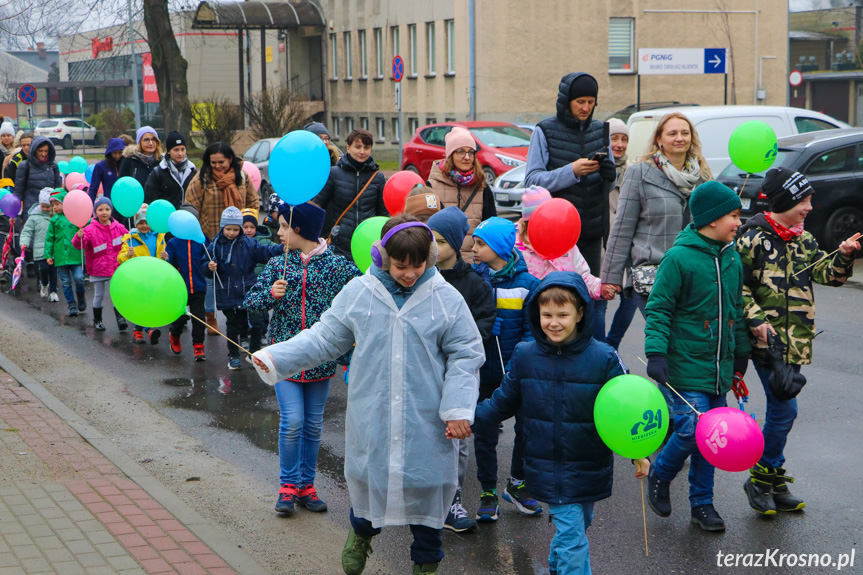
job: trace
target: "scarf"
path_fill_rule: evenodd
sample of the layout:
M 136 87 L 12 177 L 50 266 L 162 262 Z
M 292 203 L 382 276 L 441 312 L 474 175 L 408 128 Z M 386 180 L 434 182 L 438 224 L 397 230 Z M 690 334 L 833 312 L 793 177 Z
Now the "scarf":
M 685 162 L 683 171 L 678 171 L 660 151 L 655 154 L 653 159 L 657 167 L 664 172 L 667 177 L 687 196 L 691 193 L 696 185 L 701 179 L 701 170 L 697 159 L 693 157 L 688 157 Z
M 473 169 L 465 172 L 457 170 L 451 170 L 446 174 L 455 185 L 459 187 L 464 187 L 472 185 L 475 180 L 475 174 Z M 443 160 L 438 164 L 438 168 L 443 172 L 445 160 Z
M 10 149 L 5 147 L 1 142 L 0 144 L 0 153 L 1 151 L 4 155 L 8 155 L 12 152 L 11 151 Z
M 187 158 L 186 160 L 178 164 L 170 160 L 167 162 L 170 174 L 182 188 L 184 181 L 190 172 L 192 167 Z
M 490 278 L 498 278 L 508 276 L 512 273 L 518 261 L 519 256 L 516 253 L 512 253 L 506 265 L 500 270 L 496 271 L 490 269 Z
M 212 173 L 212 178 L 217 187 L 222 193 L 222 199 L 225 207 L 232 206 L 242 209 L 244 204 L 235 181 L 236 177 L 234 168 L 229 168 L 225 173 L 220 175 L 215 172 Z
M 789 229 L 775 221 L 770 212 L 764 212 L 764 215 L 767 221 L 770 225 L 783 241 L 788 242 L 800 236 L 804 230 L 804 224 L 802 223 L 796 224 Z
M 148 167 L 154 167 L 158 161 L 156 158 L 155 154 L 150 155 L 146 155 L 140 152 L 135 152 L 134 155 L 139 160 Z
M 626 154 L 622 154 L 621 158 L 615 159 L 615 166 L 617 174 L 616 186 L 619 187 L 622 185 L 623 178 L 626 170 L 627 156 Z

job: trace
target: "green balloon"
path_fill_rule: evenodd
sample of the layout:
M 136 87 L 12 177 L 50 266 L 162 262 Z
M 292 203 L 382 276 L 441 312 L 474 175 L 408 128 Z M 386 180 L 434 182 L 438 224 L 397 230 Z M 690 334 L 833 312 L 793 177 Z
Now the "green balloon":
M 69 162 L 67 161 L 62 161 L 58 162 L 58 168 L 61 173 L 65 175 L 69 173 Z
M 361 271 L 365 273 L 371 265 L 372 261 L 371 254 L 372 243 L 381 239 L 381 231 L 389 218 L 380 216 L 376 216 L 368 219 L 360 223 L 354 232 L 351 241 L 351 252 L 354 262 Z
M 730 158 L 736 167 L 747 173 L 757 173 L 765 171 L 771 167 L 775 160 L 778 152 L 778 146 L 776 134 L 770 126 L 764 122 L 755 120 L 740 124 L 733 132 L 729 140 L 728 149 Z
M 115 209 L 125 217 L 133 217 L 138 211 L 143 203 L 144 197 L 144 190 L 140 183 L 135 178 L 128 176 L 118 178 L 113 187 L 111 193 L 111 200 Z
M 88 166 L 86 159 L 80 156 L 75 156 L 68 161 L 68 173 L 84 173 Z
M 173 204 L 163 199 L 159 199 L 149 204 L 146 213 L 146 220 L 151 229 L 157 233 L 167 233 L 169 230 L 168 221 L 169 217 L 175 210 Z
M 614 378 L 604 385 L 597 396 L 594 408 L 594 418 L 596 427 L 600 437 L 611 450 L 625 458 L 636 459 L 647 457 L 659 448 L 667 433 L 669 413 L 666 402 L 658 388 L 643 377 L 632 375 L 623 375 Z
M 167 262 L 155 257 L 140 256 L 130 259 L 118 267 L 111 279 L 110 286 L 110 295 L 116 309 L 126 318 L 133 323 L 147 327 L 158 327 L 170 324 L 184 313 L 187 303 L 187 288 L 178 270 Z

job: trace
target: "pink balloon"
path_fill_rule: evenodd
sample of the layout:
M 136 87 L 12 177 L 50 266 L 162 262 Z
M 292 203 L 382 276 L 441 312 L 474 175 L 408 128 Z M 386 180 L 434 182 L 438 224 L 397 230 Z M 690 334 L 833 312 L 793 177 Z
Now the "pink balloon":
M 92 217 L 93 213 L 93 204 L 88 194 L 80 190 L 76 189 L 67 194 L 63 202 L 63 211 L 68 220 L 76 226 L 80 228 L 84 227 Z
M 699 418 L 695 433 L 698 449 L 707 461 L 719 469 L 731 472 L 744 471 L 754 466 L 760 459 L 764 450 L 764 438 L 762 432 L 754 418 L 749 414 L 739 409 L 727 407 L 711 409 Z
M 76 185 L 75 184 L 74 189 L 79 190 L 81 190 L 87 192 L 89 189 L 89 185 L 86 183 L 80 183 Z
M 65 180 L 66 189 L 72 191 L 80 184 L 88 185 L 85 175 L 82 173 L 71 173 L 66 175 Z
M 255 190 L 257 192 L 261 186 L 262 178 L 260 171 L 257 166 L 253 163 L 249 161 L 244 161 L 242 168 L 252 182 Z

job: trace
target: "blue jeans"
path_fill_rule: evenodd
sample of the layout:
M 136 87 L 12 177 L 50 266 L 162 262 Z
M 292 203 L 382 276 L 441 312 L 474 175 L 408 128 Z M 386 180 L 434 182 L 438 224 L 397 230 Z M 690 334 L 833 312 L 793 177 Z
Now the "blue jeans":
M 763 454 L 759 463 L 769 467 L 783 467 L 785 462 L 784 449 L 788 435 L 792 428 L 798 412 L 797 402 L 796 398 L 786 401 L 779 400 L 772 393 L 768 383 L 771 370 L 768 364 L 762 360 L 753 360 L 754 366 L 763 386 L 767 402 L 766 416 L 763 431 L 765 446 Z M 796 371 L 800 372 L 800 366 L 794 366 Z
M 75 304 L 75 295 L 77 291 L 79 301 L 83 301 L 85 294 L 85 288 L 83 270 L 82 265 L 64 265 L 62 266 L 56 266 L 57 272 L 62 284 L 65 300 L 70 306 Z M 74 283 L 74 291 L 73 288 L 73 281 Z
M 325 380 L 303 383 L 285 380 L 278 382 L 275 387 L 280 412 L 279 439 L 280 484 L 292 484 L 301 488 L 314 483 L 321 438 L 324 411 L 329 392 L 330 378 Z
M 665 447 L 656 459 L 652 471 L 658 479 L 670 483 L 681 470 L 686 459 L 690 456 L 690 470 L 689 474 L 690 490 L 690 503 L 692 507 L 713 503 L 714 466 L 707 462 L 698 449 L 695 436 L 698 415 L 680 398 L 675 395 L 673 407 L 674 421 L 674 432 Z M 685 399 L 700 412 L 704 413 L 714 408 L 727 406 L 725 395 L 716 395 L 699 392 L 685 391 L 678 390 Z
M 409 525 L 414 538 L 411 548 L 410 555 L 413 562 L 418 565 L 438 563 L 444 558 L 444 552 L 442 546 L 442 530 L 420 525 Z M 350 523 L 357 535 L 370 538 L 380 534 L 382 528 L 374 528 L 368 519 L 355 517 L 352 507 L 350 513 Z
M 213 313 L 216 311 L 215 302 L 215 278 L 205 278 L 206 284 L 206 288 L 204 306 L 205 313 Z
M 586 533 L 591 524 L 594 513 L 594 502 L 579 504 L 549 504 L 549 514 L 555 525 L 555 534 L 551 542 L 548 563 L 550 571 L 559 575 L 591 575 L 589 552 L 589 545 Z

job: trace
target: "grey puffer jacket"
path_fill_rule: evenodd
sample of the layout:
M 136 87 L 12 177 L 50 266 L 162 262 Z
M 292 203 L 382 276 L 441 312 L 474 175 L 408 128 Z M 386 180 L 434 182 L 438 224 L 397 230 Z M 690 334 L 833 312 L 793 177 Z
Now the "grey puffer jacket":
M 51 140 L 40 135 L 33 138 L 29 157 L 19 165 L 15 176 L 15 193 L 22 201 L 22 213 L 27 215 L 32 205 L 38 203 L 39 192 L 45 187 L 56 188 L 62 186 L 62 179 L 56 161 L 56 150 Z M 45 144 L 49 145 L 49 152 L 46 161 L 41 164 L 36 161 L 36 150 Z

